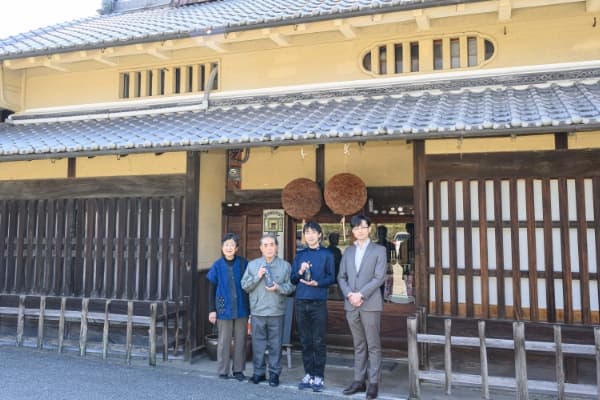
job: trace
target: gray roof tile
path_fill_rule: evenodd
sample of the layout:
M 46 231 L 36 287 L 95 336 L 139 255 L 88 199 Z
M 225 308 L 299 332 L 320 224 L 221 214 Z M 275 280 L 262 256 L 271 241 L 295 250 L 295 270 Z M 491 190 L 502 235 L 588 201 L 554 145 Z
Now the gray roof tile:
M 157 113 L 150 115 L 142 115 L 143 110 L 138 110 L 138 115 L 122 117 L 114 110 L 110 118 L 90 117 L 86 120 L 65 122 L 36 122 L 29 116 L 12 116 L 13 123 L 0 123 L 0 160 L 46 158 L 50 157 L 209 149 L 213 147 L 274 146 L 307 142 L 345 142 L 353 140 L 406 139 L 442 137 L 484 136 L 600 129 L 600 71 L 594 71 L 596 78 L 577 79 L 502 86 L 451 88 L 430 87 L 420 90 L 404 86 L 311 93 L 273 97 L 215 100 L 208 110 Z
M 322 18 L 337 18 L 350 15 L 392 11 L 413 6 L 417 2 L 421 7 L 432 6 L 445 2 L 437 0 L 223 0 L 213 2 L 194 4 L 178 7 L 164 7 L 121 13 L 94 16 L 47 27 L 5 38 L 0 40 L 0 59 L 6 59 L 84 49 L 89 49 L 152 40 L 161 40 L 207 34 L 208 29 L 213 33 L 252 28 L 266 24 L 290 24 L 298 21 Z

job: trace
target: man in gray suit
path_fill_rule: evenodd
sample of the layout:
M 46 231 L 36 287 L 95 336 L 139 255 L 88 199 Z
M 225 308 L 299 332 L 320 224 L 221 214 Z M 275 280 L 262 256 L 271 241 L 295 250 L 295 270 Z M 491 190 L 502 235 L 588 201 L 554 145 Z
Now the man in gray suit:
M 371 242 L 369 236 L 371 229 L 371 222 L 369 218 L 363 215 L 354 215 L 351 220 L 352 231 L 356 241 L 344 251 L 338 276 L 338 283 L 345 300 L 344 306 L 348 323 L 353 337 L 354 353 L 354 380 L 350 386 L 344 390 L 342 394 L 349 395 L 366 391 L 366 399 L 377 399 L 382 356 L 381 351 L 380 328 L 381 313 L 383 309 L 383 301 L 380 288 L 385 278 L 387 263 L 385 247 Z M 368 389 L 364 382 L 368 378 Z

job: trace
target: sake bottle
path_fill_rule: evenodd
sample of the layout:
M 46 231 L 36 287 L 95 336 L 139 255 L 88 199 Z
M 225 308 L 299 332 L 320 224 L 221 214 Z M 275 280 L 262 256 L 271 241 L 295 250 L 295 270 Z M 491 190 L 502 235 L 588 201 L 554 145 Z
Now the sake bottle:
M 265 267 L 265 273 L 264 277 L 265 279 L 265 283 L 266 287 L 271 288 L 274 284 L 273 276 L 272 275 L 269 264 L 268 263 Z

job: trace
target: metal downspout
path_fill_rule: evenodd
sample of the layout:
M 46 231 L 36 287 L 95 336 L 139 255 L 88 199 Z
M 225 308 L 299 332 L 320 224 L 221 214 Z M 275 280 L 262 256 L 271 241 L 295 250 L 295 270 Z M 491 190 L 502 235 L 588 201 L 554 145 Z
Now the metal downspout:
M 210 73 L 206 88 L 205 89 L 204 96 L 202 102 L 202 109 L 207 110 L 208 110 L 209 106 L 209 96 L 214 83 L 214 81 L 218 72 L 218 65 L 216 65 L 216 66 Z

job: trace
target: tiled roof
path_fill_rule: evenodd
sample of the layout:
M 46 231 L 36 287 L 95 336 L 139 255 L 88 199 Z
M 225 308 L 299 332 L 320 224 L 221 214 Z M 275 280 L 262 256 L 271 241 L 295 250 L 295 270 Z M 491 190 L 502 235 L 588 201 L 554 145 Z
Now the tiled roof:
M 85 120 L 65 122 L 36 122 L 25 117 L 13 116 L 11 123 L 0 124 L 0 160 L 44 158 L 142 152 L 155 152 L 295 144 L 404 139 L 444 138 L 576 131 L 581 130 L 600 130 L 600 69 L 577 79 L 554 81 L 533 81 L 527 84 L 473 86 L 460 89 L 431 86 L 418 90 L 414 87 L 400 86 L 320 93 L 215 101 L 208 110 L 193 105 L 174 113 L 158 109 L 108 113 L 88 114 Z
M 0 40 L 0 60 L 14 58 L 85 49 L 90 49 L 134 43 L 171 39 L 215 33 L 317 20 L 386 12 L 408 8 L 432 6 L 448 3 L 448 0 L 221 0 L 178 7 L 162 7 L 124 13 L 101 15 L 73 21 L 28 32 Z

